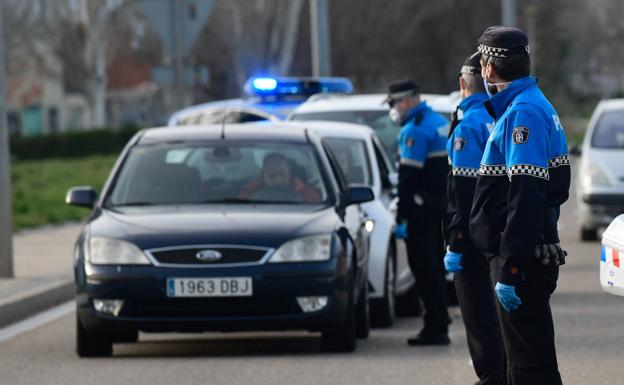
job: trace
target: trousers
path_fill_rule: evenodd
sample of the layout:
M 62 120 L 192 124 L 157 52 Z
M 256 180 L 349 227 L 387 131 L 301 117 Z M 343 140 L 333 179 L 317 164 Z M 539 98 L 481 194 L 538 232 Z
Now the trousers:
M 464 268 L 454 275 L 455 288 L 466 332 L 468 346 L 474 369 L 479 380 L 478 385 L 506 385 L 506 369 L 505 356 L 496 307 L 494 290 L 490 278 L 490 269 L 486 257 L 475 251 L 465 252 L 462 259 Z
M 553 320 L 550 305 L 550 298 L 556 287 L 559 273 L 559 266 L 544 266 L 535 258 L 530 258 L 525 269 L 523 280 L 516 286 L 516 293 L 522 302 L 519 308 L 510 312 L 505 312 L 499 301 L 496 300 L 498 314 L 507 361 L 507 377 L 508 385 L 561 385 L 562 381 L 558 368 L 555 345 L 555 334 Z M 495 257 L 490 260 L 491 280 L 496 283 L 496 274 L 503 261 L 501 257 Z
M 447 308 L 447 295 L 445 277 L 445 271 L 443 263 L 444 249 L 444 244 L 442 228 L 442 221 L 444 210 L 442 206 L 423 206 L 408 222 L 408 235 L 406 241 L 407 252 L 410 269 L 415 278 L 425 310 L 423 332 L 435 334 L 447 333 L 449 320 Z

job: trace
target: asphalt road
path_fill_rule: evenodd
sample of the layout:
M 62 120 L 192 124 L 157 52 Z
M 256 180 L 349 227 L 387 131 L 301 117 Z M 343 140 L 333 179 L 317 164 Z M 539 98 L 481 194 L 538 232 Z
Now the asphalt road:
M 304 333 L 266 334 L 142 335 L 139 344 L 115 345 L 113 358 L 97 359 L 78 359 L 74 352 L 74 313 L 0 343 L 0 384 L 108 384 L 112 383 L 147 384 L 300 384 L 472 384 L 476 380 L 471 368 L 462 325 L 457 309 L 452 308 L 451 343 L 448 347 L 410 348 L 405 343 L 406 337 L 420 328 L 421 319 L 401 319 L 393 329 L 373 330 L 369 339 L 360 342 L 354 354 L 325 354 L 320 352 L 317 335 Z M 569 252 L 568 263 L 562 268 L 558 289 L 552 300 L 556 328 L 560 367 L 565 384 L 587 385 L 592 384 L 621 383 L 624 312 L 623 299 L 601 292 L 598 279 L 599 243 L 579 243 L 575 221 L 575 204 L 573 197 L 565 206 L 560 224 L 562 243 Z

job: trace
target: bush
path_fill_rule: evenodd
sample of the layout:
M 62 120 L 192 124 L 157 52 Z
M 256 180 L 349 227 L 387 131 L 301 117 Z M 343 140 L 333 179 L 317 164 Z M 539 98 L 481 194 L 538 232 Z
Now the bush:
M 139 129 L 132 126 L 118 130 L 106 129 L 101 129 L 90 131 L 66 132 L 39 136 L 25 137 L 16 135 L 10 138 L 10 149 L 12 157 L 17 160 L 26 160 L 56 158 L 77 158 L 100 154 L 116 154 L 120 152 L 126 144 Z

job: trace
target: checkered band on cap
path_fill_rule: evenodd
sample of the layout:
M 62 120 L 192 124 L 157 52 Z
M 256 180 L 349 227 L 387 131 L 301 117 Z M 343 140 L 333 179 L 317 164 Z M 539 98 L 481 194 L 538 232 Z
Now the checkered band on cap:
M 548 167 L 550 168 L 554 168 L 562 166 L 569 166 L 570 162 L 569 155 L 566 154 L 561 156 L 550 159 L 548 163 Z
M 461 68 L 460 73 L 462 74 L 473 75 L 479 73 L 480 73 L 480 68 L 472 66 L 464 65 Z
M 506 58 L 513 54 L 528 54 L 530 51 L 528 45 L 523 47 L 513 48 L 511 52 L 510 49 L 493 47 L 480 44 L 477 51 L 485 55 L 502 58 Z
M 409 90 L 405 91 L 393 93 L 388 94 L 388 95 L 387 99 L 390 100 L 402 99 L 403 98 L 414 95 L 416 94 L 416 90 Z
M 478 175 L 478 169 L 470 168 L 457 167 L 453 167 L 452 170 L 452 175 L 455 176 L 472 177 L 476 178 Z
M 514 165 L 509 168 L 508 172 L 510 179 L 514 175 L 525 175 L 537 177 L 549 180 L 549 174 L 547 168 L 530 165 Z
M 479 175 L 488 176 L 502 176 L 506 175 L 506 169 L 505 165 L 484 165 L 482 164 L 479 169 L 478 172 Z

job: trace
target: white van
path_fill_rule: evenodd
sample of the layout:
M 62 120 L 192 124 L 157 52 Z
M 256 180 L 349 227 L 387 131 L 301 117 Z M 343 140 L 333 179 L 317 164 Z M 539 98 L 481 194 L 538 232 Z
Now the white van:
M 583 143 L 581 165 L 577 182 L 577 196 L 579 207 L 579 214 L 580 239 L 585 240 L 597 240 L 597 229 L 607 227 L 611 221 L 620 214 L 624 213 L 624 99 L 603 100 L 597 106 L 590 121 Z

